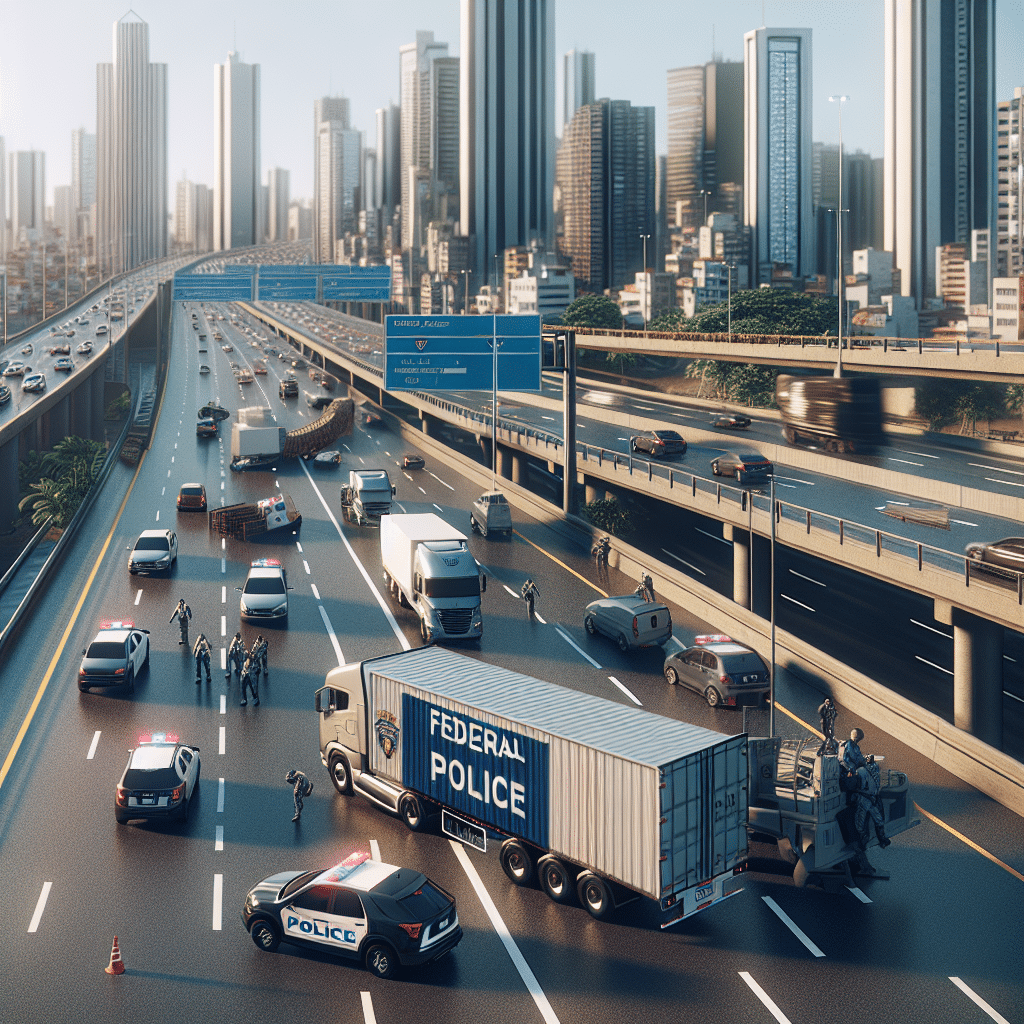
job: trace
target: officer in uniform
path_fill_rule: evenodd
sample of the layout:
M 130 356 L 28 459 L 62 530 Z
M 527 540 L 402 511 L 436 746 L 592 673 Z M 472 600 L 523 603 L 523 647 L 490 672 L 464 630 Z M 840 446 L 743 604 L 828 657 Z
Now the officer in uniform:
M 240 680 L 242 692 L 240 706 L 247 706 L 247 692 L 251 690 L 255 706 L 259 706 L 258 683 L 258 676 L 254 682 L 253 675 L 253 665 L 251 656 L 246 658 L 241 671 Z
M 247 658 L 250 665 L 250 673 L 254 680 L 256 687 L 258 687 L 262 670 L 262 665 L 259 652 L 260 648 L 258 637 L 253 643 L 249 650 Z
M 823 741 L 817 752 L 819 756 L 823 754 L 838 754 L 838 746 L 835 739 L 834 726 L 837 715 L 837 710 L 830 697 L 826 697 L 823 703 L 818 707 L 817 712 L 820 719 L 823 736 Z
M 207 683 L 211 683 L 211 651 L 210 646 L 204 634 L 200 633 L 193 648 L 193 655 L 195 659 L 196 685 L 200 685 L 201 681 L 201 669 L 205 667 Z
M 261 633 L 257 637 L 253 649 L 253 654 L 259 665 L 264 675 L 268 677 L 268 643 Z
M 176 616 L 179 620 L 181 638 L 178 645 L 188 645 L 188 622 L 192 617 L 191 609 L 186 603 L 184 598 L 181 598 L 168 623 L 173 623 Z
M 871 818 L 880 847 L 884 849 L 891 843 L 884 831 L 884 817 L 879 796 L 880 790 L 880 772 L 872 754 L 856 772 L 857 787 L 854 793 L 855 808 L 854 823 L 860 840 L 861 852 L 866 849 L 869 838 L 867 827 L 867 817 Z
M 240 632 L 237 632 L 232 640 L 227 653 L 227 662 L 228 670 L 225 675 L 225 679 L 230 679 L 233 671 L 240 676 L 243 664 L 246 654 L 244 642 Z
M 293 793 L 295 812 L 292 821 L 296 822 L 300 820 L 304 798 L 309 796 L 313 790 L 313 784 L 304 773 L 293 768 L 286 774 L 286 781 L 293 786 Z
M 643 595 L 645 602 L 654 602 L 654 588 L 652 576 L 643 569 L 641 575 L 640 584 L 643 590 Z
M 531 578 L 527 578 L 521 589 L 521 598 L 526 601 L 528 611 L 528 615 L 531 619 L 534 614 L 534 605 L 536 597 L 538 597 L 540 592 Z
M 854 727 L 850 734 L 850 739 L 842 744 L 839 749 L 840 763 L 847 773 L 854 775 L 858 769 L 864 766 L 867 762 L 860 749 L 858 742 L 864 738 L 863 730 Z

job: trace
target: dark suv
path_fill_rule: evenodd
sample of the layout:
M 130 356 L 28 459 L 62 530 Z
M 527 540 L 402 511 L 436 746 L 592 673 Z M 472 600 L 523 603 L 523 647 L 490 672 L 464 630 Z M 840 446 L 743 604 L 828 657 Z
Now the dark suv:
M 657 430 L 631 437 L 631 446 L 634 453 L 643 451 L 648 453 L 655 458 L 663 458 L 669 455 L 684 455 L 688 446 L 679 433 L 673 430 Z
M 286 378 L 281 381 L 279 387 L 279 394 L 280 398 L 294 397 L 298 397 L 298 382 L 293 378 Z

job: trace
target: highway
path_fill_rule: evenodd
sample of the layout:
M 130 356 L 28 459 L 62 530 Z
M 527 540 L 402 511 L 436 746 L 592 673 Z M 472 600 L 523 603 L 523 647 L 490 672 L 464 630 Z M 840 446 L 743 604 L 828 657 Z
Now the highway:
M 357 429 L 344 440 L 341 471 L 316 471 L 311 463 L 282 461 L 274 473 L 230 473 L 230 436 L 195 438 L 195 411 L 212 397 L 231 409 L 265 403 L 289 429 L 315 416 L 303 400 L 276 397 L 286 364 L 273 358 L 253 384 L 237 385 L 228 362 L 250 365 L 259 353 L 228 319 L 214 321 L 234 350 L 225 354 L 211 339 L 203 377 L 188 306 L 175 305 L 169 376 L 151 448 L 136 471 L 117 465 L 61 572 L 0 663 L 7 713 L 0 724 L 0 868 L 9 882 L 0 936 L 5 953 L 0 983 L 0 1019 L 167 1020 L 182 1017 L 236 1021 L 554 1021 L 608 1024 L 656 1019 L 819 1022 L 873 1020 L 984 1022 L 1021 1019 L 1024 991 L 1016 935 L 1024 891 L 1024 821 L 872 727 L 863 747 L 910 773 L 919 805 L 966 840 L 929 818 L 871 858 L 892 880 L 865 880 L 837 895 L 795 887 L 774 848 L 756 844 L 742 894 L 663 933 L 649 908 L 637 903 L 598 923 L 577 905 L 557 906 L 537 889 L 510 887 L 495 854 L 461 850 L 434 831 L 419 835 L 359 798 L 337 796 L 319 760 L 313 693 L 333 666 L 418 645 L 417 623 L 383 594 L 376 530 L 340 523 L 338 491 L 347 468 L 383 466 L 393 472 L 402 511 L 435 511 L 468 533 L 468 506 L 480 489 L 429 450 L 424 471 L 403 474 L 394 464 L 409 446 L 385 429 Z M 657 649 L 627 655 L 582 628 L 582 608 L 602 592 L 632 591 L 635 580 L 597 578 L 593 565 L 541 523 L 517 513 L 513 541 L 469 540 L 488 575 L 484 639 L 466 654 L 729 734 L 743 730 L 740 716 L 665 684 Z M 458 948 L 435 965 L 380 982 L 355 965 L 286 945 L 273 955 L 256 949 L 238 918 L 244 895 L 256 881 L 278 870 L 328 866 L 367 847 L 391 862 L 423 871 L 455 895 L 465 936 Z M 202 748 L 201 799 L 187 825 L 114 824 L 114 785 L 138 736 L 163 728 Z M 238 684 L 225 682 L 220 658 L 235 628 L 251 642 L 257 630 L 239 624 L 238 593 L 251 557 L 281 557 L 293 588 L 288 627 L 268 632 L 270 669 L 258 706 L 239 707 Z M 214 536 L 203 515 L 175 513 L 177 488 L 192 479 L 204 481 L 213 506 L 287 491 L 304 516 L 300 531 L 250 544 Z M 80 653 L 103 620 L 129 617 L 151 631 L 152 665 L 131 696 L 115 691 L 79 694 L 75 682 Z M 157 526 L 177 529 L 181 557 L 169 579 L 128 576 L 126 554 L 141 530 Z M 214 649 L 214 681 L 195 686 L 190 657 L 167 620 L 182 595 Z M 777 681 L 780 732 L 803 736 L 821 695 L 782 672 Z M 293 766 L 308 773 L 316 787 L 297 826 L 285 774 Z M 876 638 L 891 614 L 891 595 L 861 591 L 862 605 L 875 608 L 875 659 L 890 655 Z M 849 611 L 827 587 L 813 606 L 831 631 Z M 528 574 L 540 589 L 537 621 L 529 622 L 516 593 Z M 714 627 L 673 606 L 674 631 L 681 640 Z M 118 979 L 103 973 L 115 933 L 128 971 Z M 804 580 L 784 589 L 800 600 L 815 583 Z M 856 723 L 841 707 L 837 733 Z M 785 568 L 815 575 L 796 560 Z

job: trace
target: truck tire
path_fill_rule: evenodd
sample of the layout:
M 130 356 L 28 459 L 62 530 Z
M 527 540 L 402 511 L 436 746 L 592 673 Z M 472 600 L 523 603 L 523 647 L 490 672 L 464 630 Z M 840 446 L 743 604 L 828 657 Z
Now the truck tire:
M 583 873 L 577 881 L 577 895 L 582 906 L 596 919 L 601 920 L 607 917 L 614 908 L 614 900 L 610 889 L 607 883 L 597 875 L 589 871 Z
M 426 819 L 426 814 L 421 801 L 415 794 L 407 792 L 400 797 L 398 808 L 399 814 L 409 830 L 413 832 L 421 831 L 424 827 Z
M 813 844 L 803 856 L 799 858 L 793 869 L 793 875 L 794 885 L 799 888 L 805 887 L 809 884 L 813 884 L 817 880 L 815 872 L 808 869 L 807 864 L 808 860 L 813 861 Z
M 779 837 L 776 841 L 779 853 L 783 860 L 792 865 L 796 865 L 799 860 L 799 856 L 793 848 L 790 840 L 786 837 Z
M 501 866 L 506 875 L 513 884 L 519 886 L 527 886 L 533 881 L 535 873 L 535 865 L 529 849 L 523 843 L 516 839 L 508 839 L 501 846 L 499 856 Z
M 617 639 L 617 643 L 621 651 L 626 652 L 629 650 L 629 643 L 627 638 L 624 633 L 619 633 Z
M 571 896 L 573 889 L 572 879 L 564 864 L 554 855 L 548 854 L 538 860 L 537 869 L 541 887 L 551 900 L 557 903 L 565 903 Z
M 333 753 L 329 760 L 329 771 L 334 785 L 339 794 L 349 796 L 352 792 L 352 778 L 350 765 L 346 756 L 341 753 Z

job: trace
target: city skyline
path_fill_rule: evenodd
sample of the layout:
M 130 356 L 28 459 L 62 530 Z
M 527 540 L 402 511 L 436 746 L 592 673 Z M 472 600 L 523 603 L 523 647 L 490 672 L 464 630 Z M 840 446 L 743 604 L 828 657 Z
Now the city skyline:
M 399 49 L 425 30 L 448 42 L 453 56 L 459 51 L 459 1 L 423 7 L 404 0 L 391 4 L 386 24 L 355 4 L 337 3 L 324 23 L 323 9 L 311 4 L 292 5 L 290 21 L 280 23 L 280 10 L 261 0 L 208 6 L 187 0 L 173 8 L 140 3 L 135 13 L 150 24 L 151 59 L 168 65 L 168 177 L 213 185 L 214 176 L 214 110 L 209 85 L 211 71 L 229 49 L 264 69 L 261 181 L 272 166 L 290 170 L 292 198 L 313 196 L 313 155 L 308 139 L 308 111 L 315 98 L 341 94 L 351 100 L 352 126 L 374 137 L 374 110 L 399 100 Z M 716 6 L 713 22 L 699 3 L 647 2 L 645 24 L 625 33 L 617 21 L 597 19 L 580 0 L 557 0 L 555 7 L 555 61 L 573 48 L 596 54 L 596 96 L 654 106 L 658 154 L 666 152 L 667 72 L 673 68 L 704 63 L 716 55 L 725 60 L 742 60 L 743 33 L 764 23 L 769 27 L 808 27 L 814 32 L 813 124 L 815 141 L 834 142 L 837 134 L 827 96 L 839 92 L 851 96 L 843 111 L 844 148 L 883 155 L 883 0 L 824 6 L 788 1 L 735 0 Z M 110 26 L 128 12 L 122 5 L 51 0 L 29 6 L 2 0 L 3 19 L 16 43 L 0 63 L 0 130 L 8 152 L 36 149 L 47 153 L 47 203 L 52 202 L 54 187 L 71 183 L 71 133 L 78 128 L 95 132 L 95 65 L 109 55 Z M 1024 2 L 1005 0 L 996 7 L 996 96 L 1009 99 L 1016 84 L 1013 55 L 1024 51 Z M 556 111 L 561 111 L 561 75 L 557 75 Z M 197 22 L 209 27 L 201 36 L 194 31 Z M 317 25 L 317 31 L 305 33 L 306 23 Z

